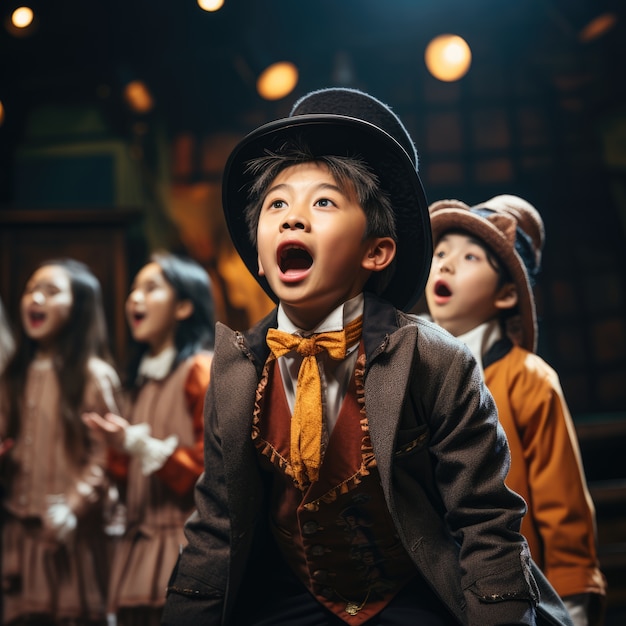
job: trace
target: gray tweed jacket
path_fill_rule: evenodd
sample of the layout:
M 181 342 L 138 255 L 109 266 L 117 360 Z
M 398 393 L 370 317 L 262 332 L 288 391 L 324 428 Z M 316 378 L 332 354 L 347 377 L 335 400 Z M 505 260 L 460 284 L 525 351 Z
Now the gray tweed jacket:
M 448 333 L 426 321 L 401 313 L 388 303 L 366 294 L 364 312 L 363 337 L 366 356 L 365 403 L 372 443 L 387 504 L 404 547 L 425 579 L 462 624 L 482 626 L 517 624 L 567 625 L 571 623 L 560 600 L 530 558 L 526 543 L 518 531 L 525 508 L 523 500 L 503 485 L 509 464 L 509 451 L 492 398 L 469 351 Z M 196 487 L 196 510 L 184 528 L 188 539 L 171 579 L 162 623 L 169 625 L 227 625 L 238 600 L 244 575 L 261 578 L 268 561 L 257 557 L 255 547 L 266 542 L 267 489 L 250 435 L 256 387 L 269 350 L 264 340 L 268 328 L 276 325 L 275 310 L 244 335 L 218 324 L 212 374 L 205 407 L 205 470 Z

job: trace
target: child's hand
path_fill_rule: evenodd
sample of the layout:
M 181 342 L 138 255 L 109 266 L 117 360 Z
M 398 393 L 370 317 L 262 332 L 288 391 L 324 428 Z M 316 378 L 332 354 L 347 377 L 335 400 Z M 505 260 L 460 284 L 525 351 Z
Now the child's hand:
M 85 424 L 90 428 L 99 432 L 104 438 L 108 445 L 119 450 L 123 450 L 125 431 L 129 425 L 128 421 L 121 417 L 108 412 L 104 417 L 94 412 L 83 413 L 82 418 Z
M 7 438 L 3 440 L 0 440 L 0 458 L 12 448 L 14 444 L 14 440 L 11 438 Z

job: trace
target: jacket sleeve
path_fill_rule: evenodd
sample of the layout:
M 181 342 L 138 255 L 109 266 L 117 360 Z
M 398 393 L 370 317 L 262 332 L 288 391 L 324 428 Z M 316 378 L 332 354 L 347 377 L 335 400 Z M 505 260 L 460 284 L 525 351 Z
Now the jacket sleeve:
M 185 626 L 192 624 L 211 626 L 230 623 L 228 616 L 233 609 L 241 579 L 249 566 L 248 558 L 252 547 L 264 496 L 255 448 L 251 436 L 251 424 L 259 373 L 241 344 L 239 335 L 218 322 L 216 326 L 215 354 L 205 404 L 204 471 L 195 487 L 196 511 L 185 524 L 186 545 L 182 552 L 168 586 L 162 624 Z
M 467 622 L 472 625 L 535 624 L 539 592 L 532 573 L 528 546 L 519 531 L 525 508 L 523 500 L 505 486 L 504 481 L 509 468 L 509 450 L 504 432 L 499 424 L 495 404 L 469 351 L 459 342 L 446 335 L 424 329 L 419 345 L 419 363 L 412 379 L 412 396 L 418 413 L 422 415 L 428 427 L 419 468 L 413 467 L 411 474 L 418 476 L 431 472 L 425 488 L 431 490 L 431 501 L 438 510 L 428 521 L 428 527 L 436 524 L 441 516 L 446 524 L 438 536 L 428 531 L 423 538 L 423 564 L 440 589 L 450 590 L 449 580 L 457 577 L 460 568 L 460 583 Z M 446 546 L 446 572 L 440 572 L 430 564 L 441 558 L 436 554 Z M 456 563 L 451 562 L 454 557 L 444 538 L 447 533 L 456 545 Z
M 604 579 L 598 567 L 594 507 L 587 487 L 574 426 L 556 372 L 538 357 L 528 354 L 525 360 L 526 367 L 519 373 L 510 396 L 528 475 L 528 484 L 530 492 L 532 522 L 542 539 L 543 551 L 542 555 L 543 571 L 561 597 L 584 593 L 604 593 Z
M 206 626 L 216 626 L 222 623 L 222 610 L 229 566 L 230 540 L 230 530 L 220 434 L 215 408 L 213 386 L 209 385 L 205 408 L 205 470 L 196 485 L 196 510 L 185 524 L 185 532 L 188 542 L 180 556 L 167 588 L 167 596 L 161 624 L 171 626 L 185 626 L 189 624 L 202 624 Z
M 211 356 L 203 353 L 196 356 L 188 374 L 185 386 L 185 397 L 193 427 L 194 441 L 193 446 L 181 446 L 176 448 L 172 455 L 168 458 L 163 467 L 156 472 L 156 476 L 177 494 L 183 495 L 191 491 L 203 470 L 203 431 L 203 412 L 206 393 L 210 378 Z

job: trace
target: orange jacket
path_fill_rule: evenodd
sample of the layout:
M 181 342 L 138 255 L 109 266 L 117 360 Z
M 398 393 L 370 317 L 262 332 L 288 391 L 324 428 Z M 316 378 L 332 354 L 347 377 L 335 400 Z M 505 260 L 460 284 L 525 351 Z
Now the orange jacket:
M 521 529 L 528 541 L 532 556 L 561 597 L 582 593 L 605 594 L 606 582 L 599 569 L 594 506 L 587 488 L 574 425 L 556 373 L 542 358 L 515 345 L 498 360 L 485 365 L 485 381 L 495 400 L 500 420 L 508 438 L 511 454 L 511 467 L 506 484 L 524 498 L 529 510 L 523 520 Z

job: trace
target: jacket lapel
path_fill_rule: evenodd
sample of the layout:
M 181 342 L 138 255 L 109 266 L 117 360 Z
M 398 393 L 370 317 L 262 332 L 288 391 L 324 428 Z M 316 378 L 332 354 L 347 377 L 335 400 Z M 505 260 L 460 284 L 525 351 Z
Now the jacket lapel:
M 391 469 L 397 431 L 411 375 L 411 369 L 405 365 L 413 362 L 417 343 L 417 326 L 410 325 L 399 328 L 391 335 L 381 352 L 374 356 L 365 379 L 365 404 L 372 443 L 378 463 L 378 467 L 383 485 L 388 494 L 391 487 Z

